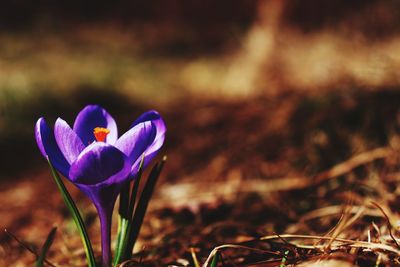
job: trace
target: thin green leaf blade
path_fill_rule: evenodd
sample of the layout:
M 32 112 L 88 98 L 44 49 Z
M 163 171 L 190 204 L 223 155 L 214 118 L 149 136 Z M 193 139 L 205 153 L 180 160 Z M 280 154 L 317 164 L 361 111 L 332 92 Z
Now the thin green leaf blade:
M 29 246 L 22 241 L 9 231 L 6 229 L 4 229 L 4 231 L 7 235 L 13 239 L 22 247 L 27 250 L 31 253 L 35 255 L 38 259 L 39 256 L 36 251 L 35 251 Z M 56 267 L 55 265 L 48 261 L 49 260 L 44 259 L 43 261 L 47 263 L 49 266 Z
M 128 212 L 128 217 L 130 221 L 132 221 L 134 210 L 136 202 L 137 195 L 139 188 L 140 183 L 143 171 L 144 157 L 144 155 L 143 155 L 140 163 L 137 176 L 134 182 L 132 183 L 134 183 L 132 191 L 130 198 Z
M 120 217 L 119 220 L 120 223 L 119 230 L 117 237 L 115 252 L 114 263 L 114 267 L 123 261 L 122 255 L 123 256 L 126 245 L 126 243 L 129 225 L 129 220 L 125 218 Z
M 119 233 L 118 231 L 116 250 L 115 249 L 114 267 L 120 263 L 125 260 L 127 255 L 126 250 L 132 226 L 132 219 L 137 195 L 143 170 L 144 156 L 142 156 L 137 175 L 135 180 L 132 182 L 133 184 L 132 192 L 130 192 L 130 186 L 125 187 L 121 193 L 125 194 L 119 199 L 125 203 L 120 203 L 120 207 L 124 207 L 120 210 L 119 222 L 120 220 L 121 226 Z
M 164 165 L 167 158 L 168 157 L 164 156 L 160 163 L 156 164 L 151 171 L 145 185 L 136 208 L 134 214 L 132 218 L 132 227 L 130 232 L 129 230 L 129 237 L 128 242 L 125 253 L 125 258 L 127 259 L 131 258 L 133 248 L 139 234 L 148 205 L 155 187 L 157 181 L 160 175 Z
M 43 246 L 40 254 L 36 262 L 35 267 L 43 267 L 44 261 L 48 251 L 50 248 L 54 240 L 57 229 L 57 227 L 54 227 L 50 232 L 48 235 L 46 240 Z
M 129 222 L 128 216 L 128 212 L 130 193 L 130 183 L 127 183 L 122 189 L 120 194 L 120 198 L 118 224 L 118 228 L 115 249 L 114 266 L 115 266 L 119 263 L 123 248 L 122 248 L 125 238 L 127 231 L 128 222 Z
M 88 267 L 96 267 L 96 263 L 92 247 L 87 231 L 80 213 L 68 191 L 61 179 L 58 173 L 48 159 L 48 163 L 50 167 L 53 177 L 62 196 L 64 201 L 70 212 L 77 227 L 83 243 L 87 259 Z
M 280 263 L 279 267 L 286 267 L 286 263 L 288 254 L 289 254 L 289 250 L 288 250 L 284 252 L 284 255 L 281 261 L 281 265 Z
M 217 251 L 214 256 L 210 266 L 213 267 L 217 267 L 219 260 L 220 255 L 218 254 L 221 254 Z

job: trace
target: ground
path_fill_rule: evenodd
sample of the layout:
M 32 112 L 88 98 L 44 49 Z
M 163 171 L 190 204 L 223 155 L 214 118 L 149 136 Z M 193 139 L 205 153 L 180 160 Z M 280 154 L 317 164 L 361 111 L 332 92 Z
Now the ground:
M 328 266 L 351 266 L 355 264 L 363 266 L 395 265 L 398 261 L 399 249 L 396 238 L 398 218 L 398 181 L 399 111 L 400 93 L 389 89 L 375 92 L 357 91 L 332 93 L 312 96 L 296 93 L 278 95 L 273 98 L 265 96 L 236 100 L 193 99 L 174 103 L 160 111 L 168 125 L 167 141 L 162 153 L 169 156 L 152 200 L 135 251 L 134 261 L 141 262 L 141 266 L 157 266 L 173 263 L 177 266 L 193 263 L 193 252 L 202 264 L 216 246 L 231 244 L 219 252 L 223 266 L 278 266 L 286 256 L 286 264 L 310 264 L 315 261 Z M 83 249 L 67 210 L 43 161 L 29 173 L 20 173 L 18 179 L 3 181 L 1 192 L 1 218 L 8 231 L 36 250 L 40 248 L 52 226 L 58 226 L 57 237 L 46 259 L 58 266 L 85 266 Z M 4 266 L 24 266 L 33 264 L 35 256 L 4 232 L 1 236 L 1 261 Z M 94 209 L 82 193 L 69 186 L 86 219 L 94 243 L 95 252 L 99 252 L 98 223 Z M 126 104 L 114 115 L 122 121 L 129 119 L 124 110 L 130 106 Z M 123 266 L 137 266 L 132 261 Z
M 399 65 L 400 37 L 399 3 L 395 1 L 275 1 L 190 1 L 186 3 L 154 1 L 140 3 L 122 0 L 109 7 L 105 1 L 79 2 L 42 0 L 40 5 L 33 1 L 8 2 L 0 12 L 0 153 L 0 266 L 31 266 L 52 227 L 57 227 L 56 237 L 45 259 L 55 266 L 85 266 L 84 250 L 73 222 L 34 140 L 33 131 L 36 120 L 43 116 L 51 125 L 58 116 L 71 123 L 79 110 L 88 104 L 101 104 L 115 117 L 121 134 L 143 112 L 156 108 L 165 119 L 168 130 L 165 144 L 156 161 L 167 155 L 168 159 L 153 196 L 132 259 L 121 266 L 197 266 L 196 261 L 210 267 L 213 256 L 218 255 L 218 266 L 400 266 L 399 212 L 400 86 Z M 65 181 L 87 224 L 96 255 L 100 255 L 99 224 L 94 207 L 82 193 Z M 117 213 L 116 208 L 113 232 L 115 236 Z

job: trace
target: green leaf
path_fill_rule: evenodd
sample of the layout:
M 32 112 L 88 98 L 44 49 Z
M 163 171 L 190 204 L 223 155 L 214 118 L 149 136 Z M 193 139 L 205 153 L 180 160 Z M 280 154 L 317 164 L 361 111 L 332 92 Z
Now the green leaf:
M 13 234 L 6 229 L 4 229 L 4 231 L 7 235 L 13 239 L 20 245 L 25 249 L 29 251 L 29 252 L 33 254 L 38 258 L 39 256 L 37 252 L 35 251 L 29 246 L 22 241 L 20 240 Z M 44 258 L 43 261 L 49 265 L 49 266 L 56 267 L 56 266 Z
M 133 184 L 132 192 L 130 192 L 130 183 L 127 184 L 122 190 L 120 194 L 119 224 L 117 238 L 114 261 L 114 267 L 120 263 L 125 260 L 126 252 L 128 241 L 132 226 L 132 218 L 137 195 L 138 190 L 143 170 L 144 157 L 143 155 L 139 167 L 138 173 L 135 180 L 133 181 L 134 185 Z
M 119 263 L 122 251 L 122 248 L 126 234 L 127 226 L 129 221 L 128 216 L 129 197 L 130 191 L 130 183 L 127 183 L 122 189 L 120 195 L 119 213 L 118 222 L 118 227 L 116 243 L 114 251 L 115 251 L 114 264 L 115 266 Z
M 131 258 L 133 248 L 139 234 L 148 205 L 155 187 L 157 181 L 167 158 L 168 157 L 164 156 L 161 162 L 156 164 L 151 171 L 144 187 L 138 203 L 132 218 L 132 223 L 131 221 L 132 228 L 130 229 L 128 237 L 129 237 L 127 245 L 125 252 L 125 259 Z
M 280 263 L 279 267 L 286 267 L 287 255 L 289 254 L 289 250 L 288 250 L 284 252 L 284 255 L 281 261 L 281 265 Z
M 132 222 L 134 210 L 136 202 L 137 195 L 139 188 L 140 183 L 143 171 L 144 156 L 143 156 L 140 164 L 138 172 L 137 177 L 133 183 L 134 183 L 131 194 L 128 209 L 128 217 L 130 221 L 131 222 Z
M 219 254 L 218 250 L 215 254 L 211 263 L 211 266 L 209 267 L 217 267 L 219 260 Z
M 115 250 L 114 265 L 115 266 L 121 263 L 123 260 L 122 258 L 124 250 L 126 246 L 127 233 L 128 233 L 129 220 L 125 218 L 119 217 L 119 225 L 117 237 Z
M 83 243 L 87 259 L 88 267 L 96 267 L 96 263 L 93 251 L 90 240 L 88 235 L 82 218 L 80 214 L 78 209 L 75 204 L 67 189 L 61 179 L 58 173 L 54 168 L 50 161 L 48 159 L 48 163 L 55 181 L 64 201 L 70 212 L 77 227 Z
M 43 267 L 43 265 L 46 255 L 54 240 L 55 235 L 57 230 L 57 227 L 54 227 L 50 232 L 48 235 L 46 240 L 38 257 L 36 262 L 35 267 Z

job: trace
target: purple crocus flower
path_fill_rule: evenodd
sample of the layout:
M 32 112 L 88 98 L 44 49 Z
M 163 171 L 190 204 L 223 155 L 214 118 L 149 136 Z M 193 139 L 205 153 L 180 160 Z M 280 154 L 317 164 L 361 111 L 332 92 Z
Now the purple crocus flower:
M 118 138 L 117 127 L 115 121 L 107 111 L 98 105 L 87 105 L 76 118 L 72 129 L 67 122 L 59 118 L 55 121 L 54 132 L 47 125 L 43 117 L 38 120 L 35 127 L 35 134 L 38 147 L 45 158 L 49 160 L 56 169 L 73 183 L 91 199 L 96 207 L 99 215 L 101 225 L 102 253 L 103 266 L 109 266 L 111 261 L 110 239 L 111 235 L 111 218 L 116 199 L 123 185 L 137 174 L 142 157 L 144 157 L 144 167 L 154 158 L 164 142 L 166 127 L 164 121 L 156 111 L 149 111 L 143 114 L 135 121 L 127 132 Z

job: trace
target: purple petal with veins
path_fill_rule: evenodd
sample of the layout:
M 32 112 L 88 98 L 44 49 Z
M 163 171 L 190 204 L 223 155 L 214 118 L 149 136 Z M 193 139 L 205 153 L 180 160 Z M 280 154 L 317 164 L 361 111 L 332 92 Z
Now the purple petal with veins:
M 154 124 L 149 121 L 145 121 L 147 122 L 142 122 L 136 125 L 127 132 L 116 141 L 115 146 L 127 155 L 131 163 L 132 164 L 138 160 L 152 143 L 156 136 L 156 129 Z
M 80 153 L 85 147 L 81 140 L 65 121 L 60 118 L 56 120 L 54 131 L 55 138 L 58 145 L 66 160 L 71 164 L 76 160 Z
M 120 150 L 113 146 L 102 142 L 95 142 L 84 149 L 76 160 L 71 166 L 69 174 L 69 177 L 71 181 L 77 184 L 91 186 L 104 187 L 113 184 L 123 183 L 130 172 L 130 163 L 127 157 Z
M 69 172 L 70 165 L 67 161 L 64 156 L 61 152 L 56 142 L 53 131 L 49 128 L 44 118 L 39 118 L 35 126 L 35 135 L 36 141 L 41 152 L 44 157 L 50 161 L 55 168 L 65 176 L 67 177 Z
M 107 143 L 114 144 L 118 137 L 118 131 L 116 123 L 112 116 L 103 108 L 97 105 L 87 105 L 78 115 L 74 123 L 73 129 L 81 139 L 86 146 L 90 144 L 95 141 L 93 131 L 96 127 L 100 127 L 107 128 L 110 132 L 106 140 Z

